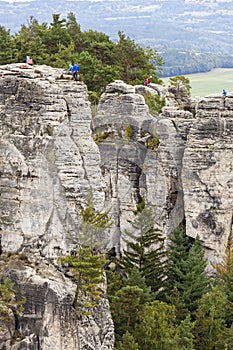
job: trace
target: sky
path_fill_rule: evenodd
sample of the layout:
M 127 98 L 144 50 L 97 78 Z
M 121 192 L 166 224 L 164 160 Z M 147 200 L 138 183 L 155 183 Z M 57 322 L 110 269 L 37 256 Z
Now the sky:
M 23 2 L 31 2 L 35 0 L 7 0 L 6 2 L 10 3 Z

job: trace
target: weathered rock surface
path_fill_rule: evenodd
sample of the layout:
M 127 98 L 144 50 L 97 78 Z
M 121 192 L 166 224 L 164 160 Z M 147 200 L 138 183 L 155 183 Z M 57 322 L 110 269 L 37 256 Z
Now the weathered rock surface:
M 155 86 L 148 88 L 137 86 L 134 92 L 122 82 L 110 84 L 100 102 L 98 112 L 93 121 L 93 129 L 95 133 L 105 133 L 106 138 L 99 143 L 102 173 L 110 190 L 109 197 L 114 198 L 116 219 L 116 229 L 111 237 L 115 237 L 114 244 L 124 233 L 124 229 L 127 225 L 127 220 L 133 217 L 132 213 L 143 196 L 146 202 L 153 206 L 158 221 L 167 238 L 180 223 L 186 223 L 186 234 L 195 238 L 198 234 L 206 248 L 206 255 L 210 261 L 220 261 L 225 251 L 227 240 L 232 231 L 233 201 L 233 170 L 233 134 L 232 130 L 233 116 L 233 97 L 231 93 L 225 98 L 220 95 L 212 95 L 203 99 L 198 103 L 190 99 L 177 97 L 173 90 L 161 91 Z M 166 99 L 166 106 L 160 116 L 152 117 L 138 94 L 142 94 L 151 89 Z M 151 150 L 149 140 L 159 137 L 159 144 Z M 126 137 L 128 124 L 131 128 L 130 139 Z
M 195 238 L 198 234 L 203 241 L 209 261 L 219 261 L 223 255 L 228 237 L 232 230 L 233 202 L 233 95 L 229 94 L 224 98 L 219 95 L 208 96 L 198 102 L 185 98 L 177 98 L 175 91 L 154 85 L 145 89 L 166 99 L 166 106 L 159 115 L 151 115 L 144 99 L 145 87 L 128 85 L 121 81 L 116 81 L 108 85 L 100 100 L 96 116 L 92 120 L 86 85 L 81 82 L 75 83 L 63 74 L 62 70 L 45 66 L 31 67 L 24 64 L 0 66 L 0 235 L 1 273 L 12 277 L 20 294 L 26 293 L 27 301 L 24 314 L 16 325 L 13 316 L 11 327 L 16 328 L 21 337 L 12 345 L 9 329 L 2 330 L 0 349 L 80 350 L 84 349 L 109 350 L 113 349 L 114 333 L 106 297 L 93 316 L 79 319 L 72 306 L 75 285 L 69 277 L 64 275 L 57 265 L 57 258 L 76 247 L 79 242 L 81 211 L 85 205 L 87 193 L 91 190 L 97 208 L 110 208 L 114 223 L 106 233 L 107 248 L 115 247 L 117 254 L 121 252 L 124 233 L 143 199 L 153 208 L 157 220 L 167 239 L 179 224 L 186 224 L 186 234 Z M 30 263 L 22 263 L 21 259 L 26 254 Z M 16 253 L 18 263 L 11 263 Z M 11 253 L 13 258 L 6 258 Z
M 36 270 L 32 263 L 23 259 L 18 256 L 13 256 L 10 258 L 6 259 L 3 267 L 3 261 L 0 266 L 0 270 L 6 271 L 5 276 L 15 283 L 17 290 L 17 294 L 26 298 L 26 303 L 24 307 L 23 315 L 15 318 L 12 317 L 11 328 L 1 328 L 0 333 L 0 349 L 29 350 L 43 349 L 44 350 L 67 349 L 71 350 L 90 349 L 98 349 L 103 350 L 112 349 L 113 345 L 113 325 L 109 311 L 109 305 L 105 296 L 92 316 L 78 316 L 76 311 L 72 304 L 75 290 L 75 285 L 53 266 L 47 262 L 41 262 L 38 258 Z M 14 342 L 10 341 L 15 333 L 16 337 Z
M 135 210 L 144 196 L 145 202 L 153 206 L 156 217 L 165 234 L 169 235 L 176 226 L 184 220 L 183 199 L 183 194 L 181 181 L 182 159 L 189 128 L 193 123 L 194 117 L 191 112 L 178 109 L 178 103 L 174 99 L 174 105 L 163 109 L 163 113 L 156 117 L 152 117 L 144 100 L 143 93 L 151 90 L 152 94 L 156 93 L 155 89 L 136 86 L 133 92 L 132 87 L 123 82 L 119 81 L 108 85 L 100 101 L 98 111 L 92 122 L 93 131 L 96 133 L 101 156 L 101 170 L 109 191 L 108 195 L 112 200 L 113 212 L 115 219 L 115 230 L 112 234 L 112 244 L 120 249 L 120 238 L 128 224 L 128 219 L 133 219 Z M 163 88 L 163 97 L 171 99 L 169 92 L 165 93 Z M 101 135 L 106 135 L 103 141 Z
M 48 257 L 56 256 L 58 250 L 66 251 L 73 243 L 77 243 L 77 236 L 80 220 L 79 213 L 84 204 L 87 193 L 91 188 L 97 204 L 104 200 L 104 184 L 102 180 L 99 165 L 99 153 L 98 148 L 92 139 L 90 130 L 91 112 L 85 85 L 81 83 L 75 83 L 62 79 L 62 70 L 42 66 L 37 68 L 20 65 L 2 66 L 0 70 L 0 104 L 1 124 L 0 129 L 1 137 L 0 141 L 1 171 L 1 196 L 0 209 L 1 228 L 4 232 L 2 239 L 2 251 L 15 252 L 35 250 Z
M 188 135 L 187 144 L 185 148 L 183 160 L 182 179 L 184 194 L 184 199 L 186 223 L 186 228 L 189 235 L 193 237 L 200 236 L 208 250 L 208 256 L 209 260 L 219 262 L 224 254 L 228 237 L 232 232 L 233 226 L 233 94 L 230 94 L 225 98 L 219 95 L 211 95 L 201 100 L 198 105 L 195 122 L 192 126 Z
M 64 78 L 62 70 L 44 66 L 33 67 L 23 64 L 14 64 L 0 67 L 0 195 L 0 240 L 2 268 L 2 276 L 6 277 L 10 270 L 12 279 L 19 291 L 25 294 L 27 300 L 23 317 L 11 327 L 19 332 L 19 339 L 12 344 L 12 332 L 5 330 L 0 337 L 0 349 L 49 350 L 97 349 L 106 350 L 112 349 L 114 340 L 114 332 L 107 299 L 105 297 L 93 317 L 78 318 L 72 305 L 72 299 L 74 295 L 75 284 L 54 267 L 57 257 L 70 251 L 77 246 L 79 239 L 80 211 L 84 208 L 87 194 L 92 190 L 96 205 L 103 206 L 105 185 L 102 179 L 99 165 L 100 159 L 99 151 L 91 136 L 91 111 L 86 86 L 80 82 L 76 83 Z M 7 254 L 26 255 L 30 260 L 31 266 L 9 268 L 4 265 Z

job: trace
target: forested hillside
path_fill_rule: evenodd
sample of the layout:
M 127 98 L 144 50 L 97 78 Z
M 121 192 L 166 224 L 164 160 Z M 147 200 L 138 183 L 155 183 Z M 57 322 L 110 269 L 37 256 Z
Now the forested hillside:
M 166 48 L 162 47 L 161 49 L 158 49 L 159 54 L 162 56 L 164 64 L 163 65 L 163 77 L 167 77 L 172 76 L 206 72 L 210 71 L 215 68 L 231 68 L 233 65 L 233 55 L 225 55 L 213 53 L 205 53 L 198 50 L 197 51 L 193 50 L 189 51 L 172 48 Z

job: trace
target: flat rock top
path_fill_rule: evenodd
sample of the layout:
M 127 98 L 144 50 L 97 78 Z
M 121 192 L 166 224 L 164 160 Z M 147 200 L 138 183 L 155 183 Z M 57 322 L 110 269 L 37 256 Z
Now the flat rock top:
M 22 77 L 35 79 L 38 78 L 52 81 L 60 79 L 71 79 L 72 77 L 71 75 L 67 74 L 65 70 L 62 68 L 53 68 L 49 66 L 45 65 L 29 65 L 25 63 L 12 63 L 14 64 L 9 64 L 0 66 L 0 76 L 9 75 L 13 75 L 22 76 Z

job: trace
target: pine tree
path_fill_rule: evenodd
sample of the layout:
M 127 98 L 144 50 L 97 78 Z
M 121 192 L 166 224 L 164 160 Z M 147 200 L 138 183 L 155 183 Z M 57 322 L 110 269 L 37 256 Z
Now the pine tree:
M 210 350 L 214 349 L 217 350 L 221 350 L 225 348 L 226 341 L 227 335 L 227 331 L 225 321 L 227 301 L 226 297 L 221 290 L 217 287 L 215 287 L 212 292 L 212 293 L 205 295 L 201 298 L 199 306 L 197 312 L 195 328 L 195 346 L 196 350 Z
M 125 279 L 125 280 L 126 285 L 132 286 L 136 286 L 142 289 L 143 291 L 143 293 L 141 297 L 141 302 L 144 303 L 151 301 L 153 297 L 152 296 L 151 287 L 150 287 L 146 284 L 146 280 L 142 273 L 136 268 L 134 266 L 127 275 L 127 276 Z
M 123 273 L 116 273 L 112 271 L 106 271 L 107 275 L 107 296 L 110 304 L 110 308 L 114 323 L 116 340 L 117 345 L 117 349 L 125 348 L 128 339 L 123 339 L 126 337 L 125 332 L 130 331 L 132 337 L 135 331 L 135 326 L 137 322 L 137 315 L 135 315 L 135 311 L 137 313 L 142 309 L 144 304 L 152 300 L 151 289 L 145 284 L 145 279 L 137 269 L 133 268 L 127 276 Z
M 118 32 L 119 40 L 117 46 L 106 34 L 92 30 L 82 32 L 73 13 L 69 13 L 66 19 L 60 18 L 60 14 L 52 14 L 53 19 L 50 24 L 45 22 L 39 25 L 37 20 L 31 16 L 28 25 L 22 25 L 20 31 L 11 37 L 10 32 L 1 27 L 0 30 L 0 36 L 2 40 L 1 47 L 0 59 L 3 65 L 10 62 L 24 62 L 26 54 L 32 57 L 34 64 L 45 64 L 55 67 L 64 68 L 64 66 L 68 67 L 69 63 L 79 63 L 81 68 L 82 80 L 88 85 L 88 90 L 96 93 L 98 98 L 103 91 L 106 85 L 116 79 L 120 79 L 131 84 L 141 84 L 145 79 L 148 74 L 153 75 L 153 82 L 161 84 L 163 82 L 157 78 L 161 75 L 162 63 L 162 58 L 158 55 L 156 51 L 150 48 L 144 49 L 122 33 Z
M 181 350 L 195 350 L 194 345 L 194 327 L 195 323 L 191 321 L 191 318 L 189 314 L 184 320 L 182 320 L 178 327 L 179 334 L 178 345 L 178 349 Z
M 46 46 L 46 42 L 45 37 L 48 29 L 46 24 L 44 22 L 41 26 L 37 23 L 39 22 L 32 17 L 31 16 L 28 26 L 22 25 L 19 32 L 13 36 L 13 42 L 17 49 L 14 55 L 15 62 L 25 62 L 25 55 L 27 54 L 32 58 L 34 63 L 39 64 L 47 64 L 51 65 L 51 62 L 49 61 L 49 57 Z
M 220 286 L 222 290 L 227 297 L 228 303 L 227 302 L 227 307 L 228 311 L 226 317 L 226 321 L 229 326 L 233 323 L 233 240 L 231 236 L 230 236 L 228 240 L 228 241 L 225 253 L 221 263 L 217 264 L 212 264 L 216 271 L 216 276 L 220 284 Z
M 114 296 L 111 298 L 110 309 L 114 324 L 116 340 L 121 340 L 123 335 L 128 331 L 133 334 L 137 320 L 138 314 L 143 308 L 144 303 L 143 299 L 144 291 L 137 286 L 132 286 L 126 285 L 116 292 Z
M 182 298 L 180 287 L 184 281 L 184 275 L 187 267 L 186 266 L 190 248 L 191 244 L 188 237 L 185 232 L 182 228 L 177 228 L 174 232 L 172 236 L 168 245 L 167 262 L 167 277 L 164 289 L 165 300 L 170 303 L 176 306 L 177 318 L 179 320 L 184 320 L 189 313 L 189 312 Z
M 92 192 L 90 192 L 87 197 L 87 201 L 85 207 L 81 212 L 82 221 L 81 224 L 81 231 L 79 237 L 81 245 L 94 249 L 98 248 L 106 243 L 102 233 L 113 224 L 111 215 L 109 213 L 110 209 L 102 211 L 95 209 L 95 204 L 93 198 Z
M 189 78 L 187 78 L 183 76 L 176 76 L 169 79 L 170 85 L 175 87 L 177 89 L 177 93 L 180 97 L 185 96 L 190 96 L 190 93 L 191 87 Z
M 125 241 L 127 244 L 127 250 L 123 250 L 123 255 L 120 263 L 126 272 L 135 267 L 140 271 L 145 278 L 147 286 L 150 286 L 153 292 L 158 292 L 162 288 L 166 274 L 166 253 L 164 245 L 164 238 L 161 233 L 161 229 L 155 228 L 155 221 L 151 208 L 145 207 L 136 218 L 134 222 L 131 223 L 132 227 L 131 231 L 125 231 L 126 236 Z
M 173 287 L 177 287 L 178 284 L 183 282 L 183 270 L 185 270 L 185 265 L 189 255 L 189 251 L 191 246 L 191 244 L 188 237 L 183 229 L 178 228 L 174 232 L 170 240 L 170 244 L 168 246 L 168 256 L 167 289 L 169 293 L 173 288 Z
M 206 273 L 207 262 L 204 256 L 204 251 L 199 237 L 196 237 L 195 241 L 189 251 L 186 268 L 187 268 L 183 276 L 183 283 L 179 283 L 178 288 L 181 292 L 181 294 L 185 304 L 191 313 L 192 314 L 197 308 L 198 302 L 201 297 L 209 290 L 209 279 Z
M 127 285 L 126 281 L 126 277 L 123 274 L 119 273 L 114 272 L 116 271 L 106 270 L 107 284 L 107 296 L 111 306 L 112 299 L 116 293 L 118 291 L 123 287 Z
M 65 256 L 60 258 L 61 264 L 68 264 L 71 271 L 75 280 L 77 286 L 74 297 L 73 304 L 77 311 L 81 315 L 90 314 L 92 309 L 97 306 L 99 302 L 102 298 L 103 291 L 101 288 L 101 283 L 104 283 L 103 266 L 105 262 L 103 254 L 94 255 L 91 248 L 81 248 L 76 250 L 74 254 Z
M 10 63 L 14 62 L 13 61 L 14 55 L 16 50 L 15 46 L 12 40 L 11 39 L 10 30 L 6 30 L 3 26 L 0 26 L 0 65 Z
M 161 83 L 158 78 L 159 72 L 156 71 L 156 67 L 159 71 L 162 66 L 162 60 L 160 56 L 158 56 L 157 52 L 151 49 L 144 50 L 132 40 L 123 33 L 119 31 L 118 33 L 119 39 L 117 44 L 114 48 L 114 65 L 119 72 L 123 81 L 130 84 L 140 84 L 144 82 L 145 78 L 148 74 L 153 76 L 153 82 L 157 83 Z
M 122 341 L 118 342 L 116 348 L 115 346 L 115 350 L 139 350 L 138 343 L 136 343 L 134 338 L 132 334 L 131 334 L 127 331 L 122 337 Z
M 82 42 L 83 42 L 82 38 L 82 34 L 80 24 L 77 23 L 75 15 L 73 12 L 71 12 L 67 14 L 67 18 L 66 27 L 68 30 L 71 37 L 72 42 L 74 46 L 75 52 L 80 53 L 83 49 L 83 47 Z
M 176 324 L 175 307 L 166 303 L 156 300 L 150 303 L 146 303 L 143 309 L 139 314 L 139 321 L 136 328 L 136 332 L 134 337 L 139 345 L 139 348 L 145 350 L 162 350 L 179 350 L 177 343 L 179 338 L 179 333 Z
M 79 237 L 79 249 L 78 249 L 70 255 L 64 256 L 59 259 L 62 264 L 67 264 L 72 272 L 77 286 L 73 304 L 74 306 L 80 314 L 89 314 L 92 309 L 97 306 L 102 297 L 103 292 L 100 287 L 101 283 L 105 282 L 103 271 L 103 269 L 106 263 L 105 255 L 99 252 L 98 248 L 103 245 L 103 240 L 101 240 L 101 235 L 105 229 L 111 225 L 111 218 L 109 215 L 109 210 L 101 212 L 95 209 L 92 192 L 90 192 L 87 198 L 87 202 L 85 207 L 81 212 L 82 221 L 81 224 L 81 231 Z
M 190 311 L 192 315 L 197 308 L 198 301 L 209 289 L 209 278 L 207 277 L 206 270 L 207 263 L 204 257 L 204 251 L 199 237 L 198 236 L 191 247 L 189 243 L 184 231 L 182 230 L 176 230 L 169 246 L 168 261 L 168 272 L 166 284 L 166 300 L 171 300 L 171 294 L 174 295 L 180 294 L 176 301 L 181 302 L 179 306 L 177 305 L 177 310 L 186 309 Z M 182 315 L 187 316 L 186 311 Z M 181 318 L 179 314 L 177 318 Z
M 59 45 L 62 45 L 61 44 L 66 47 L 71 43 L 71 37 L 66 27 L 66 19 L 60 19 L 60 14 L 52 14 L 53 20 L 48 29 L 45 36 L 47 50 L 50 56 L 52 62 L 53 60 L 53 56 L 59 49 Z

